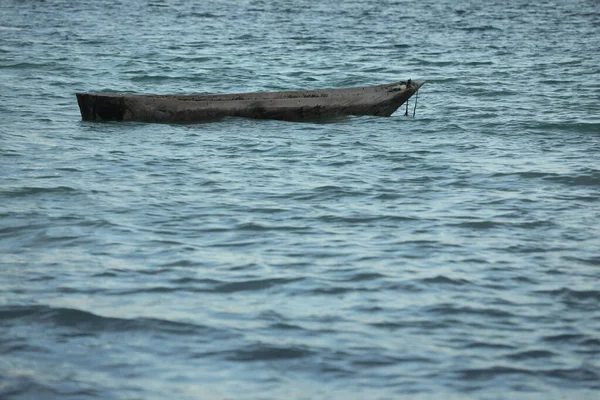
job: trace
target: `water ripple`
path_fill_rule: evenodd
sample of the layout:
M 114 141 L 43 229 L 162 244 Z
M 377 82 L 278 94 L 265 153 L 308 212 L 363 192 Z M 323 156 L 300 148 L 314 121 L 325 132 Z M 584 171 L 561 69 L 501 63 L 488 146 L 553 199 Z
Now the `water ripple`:
M 271 399 L 275 398 L 382 399 L 402 397 L 595 398 L 599 389 L 600 322 L 599 305 L 600 171 L 598 11 L 594 1 L 488 2 L 463 0 L 411 3 L 392 1 L 171 1 L 89 2 L 0 1 L 0 268 L 0 398 L 200 398 Z M 325 88 L 374 84 L 409 79 L 428 81 L 419 93 L 415 118 L 404 116 L 404 107 L 389 118 L 345 117 L 326 122 L 296 123 L 228 118 L 201 124 L 82 123 L 74 92 L 206 93 Z

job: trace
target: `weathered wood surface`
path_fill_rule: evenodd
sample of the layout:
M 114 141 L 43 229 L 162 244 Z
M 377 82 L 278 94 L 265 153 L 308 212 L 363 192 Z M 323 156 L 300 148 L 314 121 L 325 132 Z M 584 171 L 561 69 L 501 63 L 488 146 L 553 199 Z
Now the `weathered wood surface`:
M 349 115 L 362 115 L 389 116 L 411 97 L 423 83 L 407 81 L 382 85 L 350 88 L 295 91 L 200 95 L 153 95 L 98 93 L 76 93 L 83 121 L 129 121 L 152 122 L 194 122 L 227 117 L 239 117 L 298 121 Z

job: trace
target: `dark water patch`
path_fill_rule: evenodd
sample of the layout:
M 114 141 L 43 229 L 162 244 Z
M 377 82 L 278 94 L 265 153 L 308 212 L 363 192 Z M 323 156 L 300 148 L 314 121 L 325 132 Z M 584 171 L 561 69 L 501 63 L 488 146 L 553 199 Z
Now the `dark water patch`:
M 536 371 L 521 368 L 502 366 L 495 366 L 487 368 L 478 368 L 457 370 L 457 373 L 460 377 L 460 379 L 471 381 L 487 381 L 503 377 L 508 375 L 523 376 L 533 376 L 537 374 Z
M 278 322 L 271 325 L 270 324 L 270 328 L 275 330 L 294 331 L 304 332 L 307 330 L 306 329 L 298 325 L 290 324 L 288 323 Z
M 180 56 L 175 56 L 169 59 L 169 61 L 174 62 L 197 63 L 202 63 L 218 61 L 221 58 L 217 56 L 196 56 L 192 55 L 186 56 L 178 55 Z M 138 73 L 143 73 L 143 70 L 139 70 L 137 71 L 131 71 L 129 72 L 135 74 Z M 200 91 L 196 93 L 201 93 Z
M 478 32 L 497 31 L 501 31 L 501 29 L 497 27 L 490 25 L 483 25 L 479 26 L 459 27 L 458 29 L 468 32 Z
M 505 356 L 504 357 L 509 359 L 518 361 L 529 360 L 547 359 L 553 357 L 558 356 L 558 354 L 548 350 L 543 350 L 533 350 L 521 351 L 512 353 Z
M 600 256 L 581 257 L 565 256 L 563 260 L 586 264 L 592 266 L 600 266 Z
M 450 304 L 431 307 L 428 311 L 439 315 L 454 315 L 477 316 L 492 318 L 497 318 L 501 319 L 512 318 L 516 316 L 512 313 L 498 308 L 484 307 L 479 308 L 464 306 L 463 307 Z
M 600 384 L 596 383 L 600 380 L 600 373 L 597 368 L 590 366 L 583 366 L 579 368 L 559 369 L 544 370 L 540 373 L 546 377 L 558 379 L 572 383 L 577 382 L 595 382 L 596 389 L 600 389 Z
M 269 344 L 257 344 L 244 349 L 229 352 L 225 357 L 230 361 L 249 362 L 280 361 L 300 359 L 311 357 L 314 353 L 310 350 L 305 348 L 292 346 L 288 347 L 268 345 Z
M 323 295 L 327 296 L 344 295 L 342 294 L 357 292 L 355 293 L 370 291 L 376 291 L 376 289 L 370 289 L 362 287 L 358 287 L 352 286 L 353 287 L 343 286 L 331 286 L 327 287 L 321 287 L 310 290 L 310 293 L 314 295 Z
M 488 61 L 464 61 L 460 64 L 462 65 L 471 66 L 493 65 L 495 61 L 491 61 L 487 60 Z
M 28 281 L 33 282 L 45 282 L 49 281 L 54 280 L 57 278 L 53 276 L 36 276 L 38 277 L 33 277 L 28 279 Z
M 449 277 L 443 275 L 439 275 L 434 277 L 422 279 L 421 282 L 425 284 L 444 285 L 460 286 L 472 284 L 469 280 L 462 278 L 457 278 L 453 279 Z
M 559 301 L 572 310 L 578 309 L 582 311 L 592 311 L 596 309 L 600 303 L 600 291 L 594 290 L 577 290 L 570 288 L 560 288 L 562 289 L 536 291 L 541 295 L 545 295 L 551 298 L 555 301 Z
M 176 267 L 180 265 L 167 265 L 167 268 L 152 268 L 136 269 L 131 271 L 127 271 L 129 274 L 129 272 L 133 272 L 136 274 L 147 275 L 151 275 L 149 276 L 155 275 L 168 274 L 173 272 L 173 271 L 172 267 Z
M 52 62 L 35 63 L 31 62 L 18 62 L 13 64 L 0 64 L 0 69 L 4 69 L 11 70 L 9 69 L 24 70 L 30 70 L 28 69 L 36 70 L 40 70 L 52 68 L 56 67 L 56 63 Z
M 538 280 L 534 279 L 530 277 L 522 276 L 517 276 L 510 279 L 512 280 L 519 283 L 528 284 L 533 285 L 538 283 Z
M 96 278 L 111 278 L 119 276 L 119 275 L 121 272 L 122 271 L 117 271 L 111 270 L 113 271 L 108 270 L 110 271 L 105 271 L 97 273 L 91 275 L 91 277 Z
M 56 288 L 57 293 L 66 294 L 64 295 L 75 294 L 96 295 L 96 294 L 104 292 L 104 289 L 85 287 L 66 287 L 63 286 Z
M 452 226 L 454 226 L 462 228 L 474 229 L 479 230 L 485 230 L 494 228 L 499 226 L 503 224 L 492 221 L 466 221 L 468 222 L 457 223 Z
M 260 291 L 275 288 L 282 288 L 287 285 L 293 283 L 298 282 L 303 280 L 303 278 L 272 278 L 268 279 L 249 280 L 218 285 L 215 289 L 216 292 L 223 293 L 231 293 L 249 291 Z
M 17 197 L 41 196 L 46 195 L 55 195 L 59 196 L 66 195 L 72 195 L 81 192 L 74 188 L 67 186 L 57 186 L 55 187 L 24 187 L 9 189 L 5 189 L 0 191 L 0 195 L 5 196 L 10 198 Z
M 600 187 L 600 171 L 596 170 L 587 170 L 585 171 L 581 171 L 577 174 L 567 175 L 551 175 L 544 178 L 546 180 L 553 182 L 561 183 L 566 185 L 573 186 L 581 186 Z
M 565 333 L 561 334 L 549 335 L 542 337 L 542 341 L 550 343 L 563 344 L 565 343 L 576 344 L 580 343 L 586 339 L 586 335 L 575 333 Z
M 16 374 L 12 374 L 12 376 L 7 376 L 11 380 L 7 383 L 4 383 L 0 389 L 0 396 L 7 399 L 16 398 L 24 398 L 47 399 L 58 398 L 64 396 L 70 396 L 74 394 L 76 396 L 89 394 L 87 393 L 82 393 L 55 389 L 55 387 L 50 384 L 43 384 L 33 377 L 24 375 L 20 376 Z M 89 395 L 95 395 L 96 393 L 90 391 Z
M 141 295 L 156 295 L 160 294 L 181 293 L 189 292 L 190 293 L 202 293 L 211 292 L 215 290 L 211 288 L 202 288 L 195 286 L 153 286 L 137 289 L 115 290 L 106 293 L 107 295 L 118 296 Z
M 358 368 L 381 368 L 390 367 L 395 365 L 414 364 L 428 364 L 436 362 L 433 359 L 425 357 L 420 356 L 394 357 L 380 355 L 377 357 L 365 357 L 353 360 L 351 362 L 352 365 Z
M 386 278 L 386 276 L 382 274 L 378 273 L 370 273 L 367 272 L 363 273 L 359 273 L 353 274 L 347 278 L 343 279 L 343 281 L 348 282 L 362 282 L 382 279 Z
M 467 349 L 491 350 L 504 350 L 509 349 L 511 350 L 516 348 L 516 346 L 507 344 L 490 342 L 471 341 L 463 345 L 462 348 Z
M 223 17 L 220 15 L 209 12 L 192 12 L 190 13 L 186 14 L 182 14 L 178 17 L 184 19 L 190 18 L 207 19 L 217 19 Z
M 593 354 L 600 353 L 600 337 L 596 338 L 591 338 L 585 339 L 581 341 L 581 345 L 586 349 L 584 352 L 595 353 Z
M 190 277 L 183 277 L 181 278 L 173 279 L 169 280 L 170 283 L 177 284 L 199 284 L 216 286 L 217 285 L 222 284 L 222 281 L 211 279 L 202 279 Z
M 449 319 L 441 320 L 433 320 L 421 319 L 417 320 L 413 319 L 406 319 L 404 320 L 393 320 L 370 323 L 369 326 L 387 331 L 393 331 L 411 329 L 422 330 L 431 332 L 439 330 L 446 330 L 458 321 Z
M 229 248 L 238 249 L 246 247 L 249 248 L 256 246 L 260 241 L 260 239 L 252 239 L 250 240 L 228 240 L 224 242 L 211 244 L 211 246 L 217 248 Z
M 600 302 L 600 290 L 578 290 L 570 288 L 563 287 L 563 288 L 552 290 L 541 290 L 536 292 L 538 293 L 548 295 L 555 298 L 558 297 L 562 298 L 566 300 L 577 301 L 584 301 L 589 300 L 597 302 Z
M 18 354 L 26 353 L 43 354 L 48 354 L 51 352 L 49 350 L 43 347 L 29 344 L 22 340 L 8 340 L 6 341 L 0 341 L 0 351 L 4 355 L 9 356 L 13 353 Z M 1 319 L 0 321 L 0 327 L 1 325 Z
M 100 315 L 80 310 L 65 308 L 56 308 L 45 306 L 1 306 L 0 311 L 0 320 L 2 324 L 8 323 L 13 324 L 17 323 L 40 324 L 47 325 L 51 327 L 76 329 L 94 334 L 100 332 L 120 332 L 137 331 L 141 332 L 150 331 L 181 335 L 195 335 L 214 330 L 200 325 L 153 318 L 134 318 L 130 319 L 98 316 Z
M 199 265 L 199 263 L 188 259 L 181 259 L 177 260 L 171 261 L 164 263 L 160 265 L 165 268 L 158 270 L 146 271 L 146 273 L 158 274 L 158 273 L 171 271 L 170 270 L 170 268 L 181 267 L 185 268 L 194 267 Z
M 368 194 L 362 191 L 349 188 L 332 185 L 326 185 L 303 191 L 293 193 L 291 198 L 301 201 L 309 201 L 318 200 L 320 201 L 339 200 L 340 198 L 364 196 Z
M 582 134 L 589 134 L 596 135 L 600 130 L 600 123 L 594 122 L 550 122 L 541 120 L 533 123 L 528 123 L 526 126 L 531 129 L 543 132 L 556 132 L 560 133 L 569 132 L 573 134 L 581 133 Z

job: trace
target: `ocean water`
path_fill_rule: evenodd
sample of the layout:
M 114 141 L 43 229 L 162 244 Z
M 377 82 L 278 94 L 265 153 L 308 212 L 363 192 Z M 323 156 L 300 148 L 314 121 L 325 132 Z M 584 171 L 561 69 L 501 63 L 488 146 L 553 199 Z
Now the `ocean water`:
M 600 6 L 597 0 L 241 1 L 133 0 L 129 1 L 1 0 L 0 5 L 0 399 L 598 399 L 600 391 Z M 74 94 L 79 91 L 115 91 L 145 93 L 215 93 L 356 86 L 410 79 L 428 81 L 420 90 L 414 119 L 400 110 L 390 118 L 356 117 L 313 123 L 229 119 L 197 124 L 82 123 Z

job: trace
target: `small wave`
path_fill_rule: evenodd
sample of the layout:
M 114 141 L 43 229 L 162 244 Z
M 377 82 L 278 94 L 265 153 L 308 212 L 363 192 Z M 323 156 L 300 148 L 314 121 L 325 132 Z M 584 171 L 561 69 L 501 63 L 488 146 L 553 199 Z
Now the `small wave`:
M 515 346 L 506 344 L 487 342 L 481 342 L 475 341 L 477 342 L 470 342 L 463 347 L 466 349 L 481 349 L 498 350 L 511 349 L 515 349 Z
M 313 352 L 307 349 L 298 347 L 285 347 L 260 344 L 246 349 L 233 351 L 226 355 L 226 359 L 234 361 L 244 361 L 248 362 L 299 359 L 308 357 L 314 354 Z
M 200 64 L 201 63 L 214 61 L 218 60 L 218 57 L 200 56 L 193 56 L 177 55 L 168 60 L 171 62 L 177 62 L 196 63 Z M 143 73 L 143 71 L 134 71 L 138 73 Z
M 492 221 L 484 220 L 480 220 L 478 221 L 472 221 L 450 224 L 452 226 L 463 228 L 474 229 L 479 230 L 483 230 L 495 228 L 503 224 Z
M 176 292 L 191 292 L 195 293 L 202 292 L 208 292 L 213 290 L 211 289 L 202 288 L 194 287 L 183 287 L 161 286 L 153 286 L 155 287 L 150 287 L 138 289 L 125 290 L 115 291 L 110 294 L 117 296 L 121 296 L 143 294 L 153 294 L 158 293 L 160 294 Z
M 502 29 L 493 26 L 491 25 L 482 25 L 482 26 L 462 27 L 458 29 L 468 32 L 476 32 L 495 31 L 499 31 Z
M 279 329 L 289 331 L 305 331 L 305 329 L 300 326 L 287 323 L 279 322 L 275 323 L 274 323 L 269 327 L 272 329 L 277 330 Z
M 492 366 L 494 367 L 484 368 L 464 369 L 457 371 L 461 378 L 465 380 L 489 380 L 508 375 L 536 375 L 536 371 L 521 368 L 501 366 Z
M 367 291 L 370 289 L 355 287 L 334 286 L 332 287 L 323 287 L 310 290 L 310 293 L 316 295 L 339 295 L 352 292 L 362 292 Z
M 170 261 L 161 265 L 164 267 L 170 267 L 168 268 L 177 267 L 193 267 L 198 265 L 198 262 L 196 262 L 189 260 L 185 259 L 182 259 L 178 260 Z M 159 273 L 157 269 L 153 271 L 154 274 Z M 165 269 L 166 273 L 167 269 Z
M 22 62 L 18 62 L 20 63 L 0 65 L 0 69 L 17 69 L 15 70 L 29 69 L 38 70 L 46 68 L 52 68 L 56 67 L 56 63 L 52 62 L 48 63 L 42 63 Z
M 50 398 L 54 399 L 61 398 L 66 398 L 73 394 L 60 391 L 49 385 L 40 383 L 38 378 L 31 376 L 27 376 L 26 372 L 16 371 L 11 371 L 6 374 L 8 375 L 2 377 L 2 385 L 0 385 L 0 398 L 5 399 L 19 398 L 30 399 L 38 399 Z
M 171 273 L 174 271 L 170 268 L 155 268 L 157 269 L 151 268 L 153 269 L 141 269 L 135 270 L 135 274 L 136 273 L 147 275 L 157 275 L 167 273 Z M 166 264 L 165 266 L 172 267 L 173 265 Z M 179 265 L 174 265 L 177 266 Z
M 421 281 L 426 284 L 430 284 L 453 285 L 460 286 L 470 284 L 472 283 L 469 280 L 460 278 L 453 279 L 442 275 L 439 275 L 434 277 L 422 279 Z
M 175 81 L 180 80 L 187 81 L 191 80 L 189 76 L 176 76 L 166 75 L 148 74 L 146 75 L 141 75 L 133 76 L 129 78 L 131 82 L 146 83 L 146 82 L 153 83 L 160 83 L 170 81 Z
M 541 371 L 544 376 L 557 379 L 562 379 L 569 382 L 594 382 L 596 383 L 600 381 L 600 374 L 596 368 L 583 366 L 579 368 L 561 369 L 556 369 Z
M 571 309 L 583 311 L 595 311 L 600 301 L 600 291 L 596 290 L 578 290 L 567 288 L 563 288 L 555 290 L 538 291 L 537 293 L 547 295 L 554 299 L 560 300 Z
M 426 59 L 421 59 L 417 58 L 413 60 L 413 61 L 418 64 L 424 66 L 438 66 L 442 67 L 453 66 L 457 63 L 453 60 L 445 60 L 447 61 L 442 60 Z
M 503 318 L 514 317 L 515 315 L 507 311 L 502 310 L 495 308 L 485 308 L 463 307 L 447 304 L 448 305 L 435 306 L 428 310 L 431 312 L 442 315 L 469 315 L 489 317 Z
M 564 287 L 556 290 L 548 290 L 538 291 L 537 293 L 543 294 L 547 294 L 553 297 L 559 297 L 568 299 L 576 301 L 582 301 L 591 300 L 596 302 L 600 302 L 600 290 L 577 290 Z
M 117 277 L 118 275 L 118 273 L 114 271 L 104 271 L 102 272 L 93 274 L 92 277 L 99 278 L 108 278 Z
M 571 186 L 589 186 L 600 187 L 600 171 L 588 169 L 577 174 L 563 175 L 552 174 L 544 178 L 546 180 L 565 184 Z
M 414 221 L 415 218 L 397 215 L 391 215 L 383 214 L 381 215 L 369 215 L 353 216 L 331 215 L 325 215 L 318 217 L 319 220 L 324 222 L 331 223 L 358 224 L 370 223 L 375 222 L 399 222 Z
M 248 223 L 243 223 L 236 226 L 236 230 L 245 231 L 290 231 L 305 230 L 306 228 L 302 226 L 280 226 L 261 224 L 257 223 L 247 222 Z
M 549 335 L 542 337 L 542 341 L 550 343 L 575 343 L 577 344 L 583 341 L 587 337 L 582 334 L 566 333 L 564 334 Z
M 557 355 L 551 351 L 547 350 L 530 350 L 526 351 L 522 351 L 506 355 L 505 358 L 513 360 L 524 360 L 541 359 L 545 359 L 553 357 Z
M 44 282 L 54 280 L 56 279 L 56 277 L 50 276 L 37 276 L 39 277 L 34 277 L 27 279 L 31 282 Z
M 25 187 L 10 189 L 4 189 L 0 194 L 9 197 L 15 198 L 20 197 L 35 196 L 49 194 L 57 194 L 62 195 L 67 194 L 71 194 L 79 192 L 77 189 L 71 187 L 65 186 L 59 186 L 55 187 Z
M 351 276 L 343 280 L 343 281 L 348 282 L 359 282 L 375 280 L 383 278 L 387 277 L 386 276 L 382 274 L 378 273 L 370 273 L 364 272 L 366 273 L 358 273 Z
M 436 362 L 433 359 L 425 357 L 418 356 L 408 357 L 391 357 L 381 356 L 376 358 L 372 357 L 366 357 L 361 359 L 355 360 L 350 363 L 355 366 L 361 368 L 368 368 L 387 367 L 395 365 L 406 364 L 411 364 L 416 363 L 421 364 L 425 363 L 428 364 Z
M 530 369 L 502 366 L 494 366 L 487 368 L 479 368 L 458 370 L 458 374 L 465 380 L 491 380 L 508 375 L 533 376 L 540 376 L 557 379 L 562 379 L 571 382 L 594 382 L 600 379 L 600 374 L 594 369 L 586 367 L 566 369 L 550 369 L 546 370 L 540 369 Z
M 550 122 L 544 121 L 530 124 L 530 128 L 537 131 L 545 131 L 567 132 L 587 134 L 598 134 L 600 131 L 600 123 L 594 122 Z
M 319 200 L 323 201 L 332 199 L 337 200 L 344 197 L 354 197 L 367 195 L 367 193 L 358 190 L 354 190 L 334 185 L 327 185 L 314 188 L 309 190 L 293 193 L 292 197 L 297 200 L 307 201 L 308 200 Z
M 201 279 L 189 277 L 185 277 L 183 278 L 179 278 L 170 280 L 169 282 L 175 284 L 188 284 L 192 283 L 197 284 L 201 284 L 216 285 L 222 283 L 222 281 L 220 281 L 212 279 Z
M 22 353 L 27 352 L 39 354 L 46 353 L 51 353 L 48 349 L 43 347 L 29 344 L 25 343 L 21 340 L 10 340 L 6 341 L 2 340 L 0 343 L 0 350 L 1 354 L 7 355 L 13 353 Z
M 227 283 L 217 286 L 214 290 L 221 293 L 229 293 L 247 291 L 255 291 L 268 289 L 275 287 L 292 283 L 303 280 L 303 278 L 274 278 L 270 279 L 254 280 L 243 281 L 239 282 Z
M 586 264 L 593 266 L 600 266 L 600 256 L 592 256 L 588 258 L 581 257 L 565 256 L 564 259 L 566 260 L 578 262 Z
M 73 328 L 85 331 L 96 332 L 106 332 L 147 331 L 164 332 L 172 334 L 189 335 L 195 335 L 200 334 L 211 328 L 194 324 L 151 318 L 136 318 L 130 319 L 99 316 L 90 312 L 75 309 L 63 308 L 56 308 L 45 306 L 2 306 L 0 310 L 0 321 L 5 322 L 19 320 L 30 323 L 48 324 L 52 326 Z
M 185 18 L 192 17 L 190 18 L 209 19 L 214 19 L 222 17 L 221 15 L 210 13 L 212 12 L 191 12 L 187 14 L 182 14 L 177 17 L 181 18 Z

